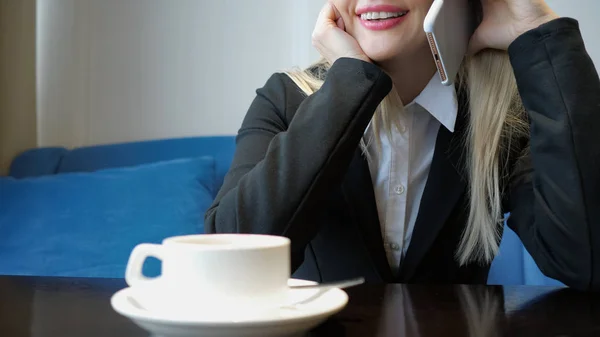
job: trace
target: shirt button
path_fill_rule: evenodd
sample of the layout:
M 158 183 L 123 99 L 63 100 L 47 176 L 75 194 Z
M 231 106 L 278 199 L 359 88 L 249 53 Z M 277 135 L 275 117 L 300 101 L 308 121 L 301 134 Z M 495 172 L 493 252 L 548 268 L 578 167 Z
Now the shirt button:
M 405 191 L 405 189 L 403 185 L 399 185 L 394 188 L 394 192 L 399 195 L 403 194 Z
M 401 248 L 400 247 L 397 243 L 391 243 L 390 246 L 391 249 L 395 251 L 397 251 Z
M 402 133 L 406 132 L 406 127 L 403 125 L 399 125 L 398 128 L 398 130 Z

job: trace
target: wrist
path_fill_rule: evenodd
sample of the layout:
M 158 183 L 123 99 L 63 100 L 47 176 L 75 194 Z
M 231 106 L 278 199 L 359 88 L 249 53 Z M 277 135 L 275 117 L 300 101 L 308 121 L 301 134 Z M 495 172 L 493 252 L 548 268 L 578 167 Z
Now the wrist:
M 535 29 L 549 22 L 559 18 L 557 14 L 551 11 L 550 11 L 540 16 L 535 18 L 536 19 L 529 20 L 521 25 L 517 30 L 517 35 L 516 33 L 515 39 L 527 32 L 531 30 Z
M 358 54 L 360 55 L 350 55 L 345 57 L 357 59 L 368 63 L 372 63 L 372 62 L 366 55 L 362 55 Z

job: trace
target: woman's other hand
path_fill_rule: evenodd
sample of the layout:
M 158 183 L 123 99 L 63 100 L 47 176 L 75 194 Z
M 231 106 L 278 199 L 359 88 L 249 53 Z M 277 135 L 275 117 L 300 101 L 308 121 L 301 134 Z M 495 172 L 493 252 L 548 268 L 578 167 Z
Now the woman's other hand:
M 346 32 L 343 20 L 338 11 L 332 3 L 328 2 L 322 9 L 320 13 L 314 30 L 312 36 L 312 42 L 314 46 L 327 61 L 332 64 L 339 58 L 345 57 L 359 59 L 370 63 L 371 61 L 362 50 L 355 38 Z
M 522 34 L 541 25 L 559 17 L 551 10 L 544 0 L 481 0 L 483 12 L 483 19 L 480 25 L 475 32 L 470 42 L 469 49 L 469 54 L 473 55 L 482 50 L 488 48 L 506 50 L 511 43 Z

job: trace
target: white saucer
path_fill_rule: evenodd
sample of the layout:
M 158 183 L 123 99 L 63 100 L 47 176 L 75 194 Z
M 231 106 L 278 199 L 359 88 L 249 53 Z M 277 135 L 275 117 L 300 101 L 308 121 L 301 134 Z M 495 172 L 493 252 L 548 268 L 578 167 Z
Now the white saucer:
M 199 317 L 160 313 L 149 311 L 142 307 L 139 303 L 144 301 L 135 300 L 140 293 L 131 288 L 126 288 L 115 293 L 111 299 L 111 305 L 116 312 L 130 319 L 137 325 L 158 337 L 168 337 L 172 336 L 183 337 L 199 336 L 206 337 L 266 337 L 293 336 L 304 333 L 319 325 L 332 315 L 342 310 L 348 302 L 348 295 L 342 289 L 331 289 L 316 297 L 318 291 L 313 289 L 291 289 L 296 303 L 306 299 L 302 304 L 277 309 L 268 315 L 246 319 L 222 317 L 218 320 Z M 290 279 L 288 285 L 302 285 L 315 284 L 313 282 L 294 279 Z

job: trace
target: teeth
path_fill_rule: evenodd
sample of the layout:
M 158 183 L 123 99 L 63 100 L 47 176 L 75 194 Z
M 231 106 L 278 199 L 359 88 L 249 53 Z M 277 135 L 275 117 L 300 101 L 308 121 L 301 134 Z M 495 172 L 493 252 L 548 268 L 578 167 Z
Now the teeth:
M 369 13 L 364 13 L 360 16 L 362 20 L 379 20 L 399 17 L 403 16 L 407 13 L 405 12 L 399 12 L 395 13 L 389 12 L 367 12 Z

